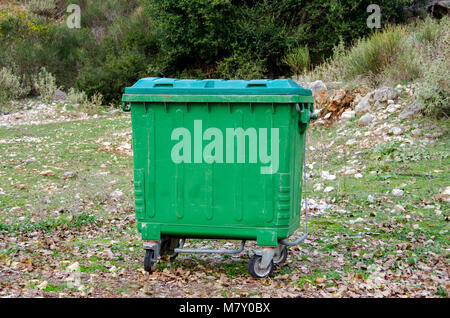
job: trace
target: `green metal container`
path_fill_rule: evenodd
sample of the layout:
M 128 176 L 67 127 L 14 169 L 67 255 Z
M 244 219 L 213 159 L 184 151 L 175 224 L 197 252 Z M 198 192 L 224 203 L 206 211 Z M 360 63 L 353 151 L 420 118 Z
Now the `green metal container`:
M 313 97 L 311 91 L 303 88 L 291 80 L 256 80 L 248 81 L 202 80 L 185 80 L 161 78 L 143 78 L 131 87 L 126 88 L 123 97 L 123 109 L 131 112 L 133 136 L 135 201 L 138 229 L 144 241 L 160 241 L 162 237 L 245 239 L 256 240 L 259 246 L 275 246 L 294 232 L 299 226 L 301 207 L 302 169 L 305 135 L 313 109 Z M 276 162 L 276 144 L 278 140 L 278 162 Z

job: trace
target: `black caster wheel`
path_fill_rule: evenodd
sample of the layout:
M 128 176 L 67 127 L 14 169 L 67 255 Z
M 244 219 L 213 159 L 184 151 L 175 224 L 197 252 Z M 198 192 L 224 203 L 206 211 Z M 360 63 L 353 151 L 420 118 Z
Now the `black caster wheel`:
M 253 255 L 249 261 L 248 264 L 248 270 L 250 274 L 253 278 L 263 278 L 268 276 L 272 273 L 274 268 L 274 264 L 273 259 L 270 263 L 266 269 L 261 269 L 260 266 L 262 260 L 262 256 L 257 255 Z
M 288 253 L 286 245 L 281 248 L 280 255 L 274 257 L 273 261 L 275 265 L 281 264 L 285 262 L 287 259 Z
M 153 261 L 154 251 L 152 250 L 147 250 L 145 251 L 144 264 L 144 270 L 150 273 L 152 272 L 153 266 L 155 262 Z

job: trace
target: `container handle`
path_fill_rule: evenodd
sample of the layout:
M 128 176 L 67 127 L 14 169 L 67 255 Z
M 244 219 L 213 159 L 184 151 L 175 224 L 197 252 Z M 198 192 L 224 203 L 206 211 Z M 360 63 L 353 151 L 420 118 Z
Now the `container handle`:
M 125 112 L 130 112 L 131 110 L 131 104 L 128 102 L 124 102 L 123 100 L 122 105 L 122 110 Z

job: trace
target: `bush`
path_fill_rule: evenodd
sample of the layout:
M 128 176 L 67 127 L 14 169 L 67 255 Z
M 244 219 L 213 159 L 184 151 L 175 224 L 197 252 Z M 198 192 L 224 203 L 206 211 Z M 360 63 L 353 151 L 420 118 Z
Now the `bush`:
M 71 104 L 78 104 L 80 105 L 84 104 L 88 101 L 88 97 L 87 96 L 84 92 L 80 92 L 78 91 L 74 88 L 70 88 L 67 95 L 68 99 Z
M 423 65 L 423 79 L 419 81 L 416 93 L 419 101 L 424 107 L 425 114 L 438 117 L 443 116 L 450 117 L 450 91 L 449 82 L 450 66 L 449 62 L 450 58 L 450 32 L 448 31 L 450 27 L 449 18 L 443 18 L 440 23 L 435 23 L 440 26 L 439 32 L 436 32 L 434 36 L 426 38 L 426 41 L 435 43 L 435 46 L 428 46 L 424 51 L 422 59 Z M 426 25 L 427 29 L 430 27 Z
M 310 59 L 309 50 L 307 46 L 302 46 L 289 50 L 288 54 L 284 57 L 282 61 L 289 66 L 294 73 L 297 76 L 305 72 L 308 68 L 310 63 Z
M 36 14 L 47 16 L 49 16 L 53 15 L 56 11 L 56 5 L 54 0 L 28 0 L 26 3 L 27 8 L 32 12 Z
M 12 71 L 6 68 L 0 68 L 0 103 L 3 103 L 11 99 L 14 99 L 23 96 L 27 92 L 22 89 L 21 84 L 20 78 L 18 76 L 14 75 Z
M 51 101 L 55 92 L 58 88 L 56 84 L 56 80 L 55 77 L 44 68 L 42 68 L 38 75 L 34 78 L 34 88 L 41 96 L 42 100 L 49 102 Z
M 247 80 L 264 77 L 265 69 L 264 60 L 256 60 L 252 59 L 249 55 L 242 52 L 243 53 L 237 53 L 230 57 L 226 58 L 222 61 L 218 63 L 217 71 L 223 78 L 228 79 L 243 79 Z
M 422 90 L 423 100 L 436 100 L 445 96 L 443 90 L 438 93 L 436 87 L 440 87 L 445 90 L 448 85 L 445 80 L 445 74 L 448 74 L 448 64 L 442 61 L 448 61 L 448 54 L 449 18 L 443 18 L 440 22 L 429 18 L 414 25 L 404 26 L 390 26 L 380 32 L 376 32 L 369 37 L 358 40 L 354 46 L 347 50 L 342 41 L 334 49 L 334 53 L 331 58 L 304 76 L 303 80 L 320 79 L 327 81 L 348 81 L 360 84 L 365 83 L 375 87 L 380 84 L 391 85 L 400 82 L 423 81 Z M 424 87 L 428 84 L 429 88 L 434 87 L 433 91 Z
M 124 88 L 132 84 L 140 78 L 145 76 L 146 66 L 146 56 L 134 50 L 121 52 L 121 55 L 108 55 L 105 59 L 104 63 L 99 65 L 94 64 L 90 64 L 81 70 L 76 82 L 76 87 L 80 90 L 86 92 L 87 96 L 92 96 L 96 93 L 101 93 L 104 99 L 107 103 L 120 101 L 121 96 L 124 92 Z

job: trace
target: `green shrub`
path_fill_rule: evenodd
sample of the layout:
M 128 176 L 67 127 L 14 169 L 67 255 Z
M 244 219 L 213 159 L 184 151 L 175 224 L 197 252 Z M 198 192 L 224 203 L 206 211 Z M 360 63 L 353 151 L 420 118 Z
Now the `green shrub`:
M 439 21 L 428 18 L 418 23 L 406 26 L 389 26 L 382 31 L 378 31 L 366 38 L 358 40 L 353 47 L 346 49 L 342 41 L 335 47 L 333 56 L 324 63 L 318 66 L 312 71 L 304 76 L 305 81 L 319 78 L 326 81 L 347 81 L 360 84 L 365 83 L 374 86 L 381 84 L 390 85 L 400 82 L 406 82 L 419 81 L 420 85 L 420 98 L 426 108 L 434 109 L 439 112 L 443 110 L 448 97 L 449 53 L 448 55 L 449 19 L 445 17 Z
M 223 78 L 228 79 L 242 79 L 247 80 L 260 78 L 264 78 L 265 69 L 265 65 L 264 60 L 256 60 L 252 59 L 249 55 L 242 52 L 243 53 L 237 53 L 229 57 L 218 63 L 217 71 Z
M 36 14 L 47 16 L 50 16 L 56 12 L 56 5 L 54 0 L 30 0 L 26 1 L 26 7 L 32 12 Z
M 56 84 L 56 80 L 55 77 L 44 68 L 42 68 L 38 75 L 34 78 L 34 89 L 35 89 L 37 93 L 39 93 L 44 101 L 49 102 L 51 101 L 55 92 L 58 88 Z
M 302 46 L 289 50 L 288 54 L 282 59 L 283 63 L 287 64 L 291 69 L 297 76 L 305 72 L 308 68 L 310 63 L 310 59 L 309 50 L 307 46 Z
M 102 94 L 106 104 L 115 101 L 119 101 L 124 91 L 125 87 L 129 86 L 145 75 L 146 67 L 146 56 L 134 50 L 121 52 L 121 55 L 111 55 L 107 56 L 102 64 L 90 64 L 81 70 L 76 82 L 76 87 L 80 90 L 86 92 L 87 96 L 92 96 L 96 93 Z
M 68 99 L 71 104 L 80 104 L 78 105 L 84 104 L 88 101 L 88 97 L 87 96 L 84 92 L 80 92 L 78 91 L 74 88 L 70 88 L 67 95 Z
M 362 76 L 370 79 L 373 83 L 378 84 L 381 79 L 377 76 L 382 74 L 386 68 L 391 66 L 402 50 L 403 39 L 405 35 L 405 30 L 401 27 L 389 27 L 381 32 L 377 32 L 368 38 L 360 39 L 344 58 L 343 64 L 345 65 L 345 69 L 343 69 L 345 79 L 352 79 L 358 76 Z
M 11 99 L 14 99 L 20 97 L 25 93 L 21 87 L 21 82 L 18 76 L 14 75 L 12 71 L 6 68 L 0 68 L 0 103 L 3 103 Z
M 450 69 L 449 62 L 450 56 L 448 46 L 446 49 L 446 54 L 435 59 L 426 62 L 426 70 L 423 79 L 419 82 L 416 90 L 416 94 L 419 102 L 424 106 L 424 110 L 426 114 L 437 117 L 441 117 L 443 114 L 446 118 L 450 117 L 450 94 L 449 79 Z

